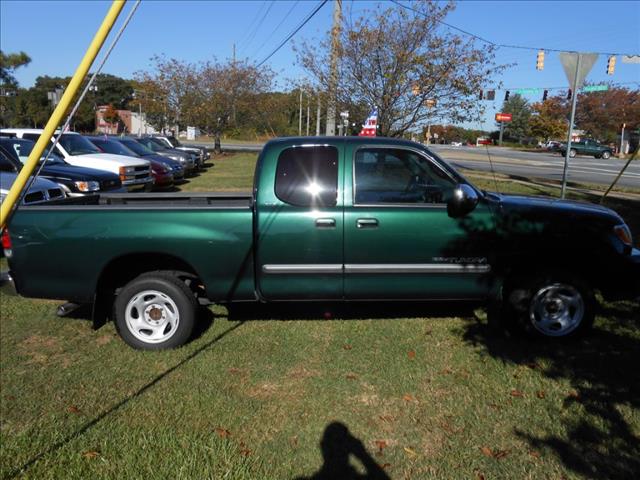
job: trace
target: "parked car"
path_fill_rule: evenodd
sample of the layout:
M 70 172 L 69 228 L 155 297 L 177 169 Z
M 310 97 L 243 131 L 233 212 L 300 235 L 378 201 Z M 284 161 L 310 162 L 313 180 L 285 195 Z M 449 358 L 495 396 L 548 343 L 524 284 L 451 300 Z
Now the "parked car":
M 577 154 L 584 155 L 593 156 L 596 158 L 608 159 L 613 155 L 613 150 L 611 147 L 602 145 L 593 140 L 584 140 L 579 142 L 572 142 L 569 152 L 569 157 L 574 158 Z M 562 143 L 558 150 L 562 155 L 566 155 L 567 147 L 566 143 Z
M 451 142 L 451 146 L 458 147 L 462 146 L 462 142 L 457 142 L 453 141 L 455 142 Z
M 163 189 L 172 188 L 174 184 L 174 177 L 171 167 L 163 161 L 159 161 L 155 159 L 144 159 L 150 162 L 153 179 L 154 189 Z M 137 154 L 116 140 L 103 136 L 86 136 L 86 138 L 103 152 L 116 155 L 122 155 L 128 157 L 140 158 Z
M 130 150 L 134 152 L 137 156 L 146 160 L 154 160 L 163 162 L 171 168 L 174 177 L 174 181 L 183 181 L 185 174 L 184 168 L 180 162 L 165 156 L 158 155 L 140 143 L 128 137 L 109 137 L 112 139 L 122 144 Z
M 45 178 L 36 178 L 31 187 L 24 196 L 22 201 L 22 205 L 32 205 L 44 203 L 53 200 L 59 200 L 65 198 L 65 193 L 59 185 Z M 3 148 L 0 152 L 0 203 L 3 202 L 15 180 L 17 177 L 18 173 L 14 164 Z
M 117 193 L 126 192 L 118 175 L 106 171 L 69 165 L 55 152 L 50 152 L 46 163 L 40 171 L 39 178 L 45 178 L 58 184 L 68 196 L 81 196 L 98 192 L 107 193 Z M 32 150 L 35 143 L 31 140 L 7 137 L 0 137 L 0 147 L 14 167 L 14 172 L 19 172 Z M 46 156 L 46 151 L 41 160 L 42 163 Z
M 59 154 L 66 163 L 76 166 L 99 169 L 117 174 L 123 185 L 128 191 L 143 190 L 150 190 L 153 186 L 153 179 L 149 162 L 138 158 L 126 157 L 103 153 L 89 141 L 78 133 L 72 132 L 66 132 L 61 135 L 58 145 L 54 148 L 54 152 Z M 43 131 L 42 129 L 24 129 L 9 128 L 0 130 L 0 133 L 11 134 L 21 138 L 37 141 Z
M 549 141 L 543 146 L 546 150 L 551 152 L 555 152 L 559 151 L 559 150 L 562 145 L 562 143 L 558 141 Z
M 158 195 L 101 195 L 80 199 L 84 205 L 53 205 L 39 208 L 25 207 L 16 213 L 9 228 L 10 274 L 20 295 L 69 300 L 76 303 L 93 303 L 97 323 L 101 312 L 114 312 L 117 328 L 124 341 L 135 348 L 152 349 L 175 347 L 189 340 L 197 320 L 198 304 L 205 303 L 308 301 L 432 300 L 486 304 L 499 319 L 519 325 L 532 334 L 548 338 L 568 337 L 587 330 L 593 322 L 597 303 L 593 292 L 600 291 L 604 299 L 636 297 L 640 292 L 640 250 L 634 248 L 629 228 L 615 211 L 597 205 L 549 198 L 499 194 L 478 189 L 432 151 L 419 144 L 401 139 L 358 137 L 280 138 L 267 142 L 256 164 L 255 188 L 249 193 L 177 193 Z M 81 269 L 71 260 L 83 258 Z M 41 225 L 56 225 L 43 231 Z
M 204 162 L 211 157 L 206 147 L 182 144 L 175 136 L 155 135 L 153 137 L 165 143 L 166 146 L 191 153 L 195 154 L 196 165 L 199 169 L 203 168 Z
M 156 154 L 180 162 L 184 169 L 186 176 L 195 174 L 196 169 L 194 157 L 192 154 L 167 147 L 160 141 L 148 136 L 142 137 L 126 137 L 134 140 L 151 150 Z

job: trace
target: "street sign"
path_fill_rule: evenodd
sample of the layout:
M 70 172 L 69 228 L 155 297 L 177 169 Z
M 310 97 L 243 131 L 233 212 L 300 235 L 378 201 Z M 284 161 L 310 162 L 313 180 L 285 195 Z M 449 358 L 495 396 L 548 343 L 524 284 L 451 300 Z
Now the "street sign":
M 633 64 L 640 64 L 640 55 L 622 55 L 622 63 Z
M 577 53 L 561 52 L 559 56 L 570 86 L 573 85 L 573 90 L 576 90 L 582 86 L 587 75 L 592 68 L 598 58 L 598 54 L 588 53 Z M 580 57 L 579 67 L 578 69 L 578 57 Z
M 512 120 L 512 114 L 508 113 L 496 113 L 495 118 L 496 122 L 511 122 Z
M 532 94 L 537 94 L 541 92 L 543 90 L 540 88 L 520 88 L 522 89 L 517 89 L 513 90 L 515 94 L 516 93 L 521 95 Z
M 609 86 L 605 84 L 603 85 L 591 85 L 585 86 L 581 91 L 586 92 L 607 91 L 609 88 Z

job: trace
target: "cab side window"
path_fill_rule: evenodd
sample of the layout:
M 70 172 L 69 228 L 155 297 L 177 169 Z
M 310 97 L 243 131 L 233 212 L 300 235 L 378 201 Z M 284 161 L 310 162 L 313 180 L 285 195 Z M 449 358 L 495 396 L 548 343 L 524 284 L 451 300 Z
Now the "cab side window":
M 283 150 L 279 156 L 277 164 L 275 186 L 275 193 L 278 199 L 292 205 L 304 207 L 331 207 L 336 205 L 337 201 L 338 175 L 338 152 L 335 147 L 327 146 L 310 146 L 308 147 L 294 147 Z
M 388 148 L 366 148 L 356 151 L 354 175 L 355 204 L 444 204 L 451 198 L 456 184 L 452 178 L 429 159 L 411 150 Z

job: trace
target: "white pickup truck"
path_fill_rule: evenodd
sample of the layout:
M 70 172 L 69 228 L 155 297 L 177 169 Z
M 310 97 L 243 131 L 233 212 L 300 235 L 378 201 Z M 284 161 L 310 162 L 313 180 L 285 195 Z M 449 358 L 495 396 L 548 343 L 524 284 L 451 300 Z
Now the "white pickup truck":
M 133 157 L 104 153 L 92 143 L 81 135 L 74 132 L 65 132 L 61 136 L 55 150 L 68 164 L 108 171 L 119 175 L 122 185 L 130 191 L 141 190 L 149 191 L 153 186 L 153 179 L 150 165 L 148 161 Z M 13 134 L 19 138 L 37 141 L 43 130 L 37 129 L 8 128 L 0 130 L 3 133 Z

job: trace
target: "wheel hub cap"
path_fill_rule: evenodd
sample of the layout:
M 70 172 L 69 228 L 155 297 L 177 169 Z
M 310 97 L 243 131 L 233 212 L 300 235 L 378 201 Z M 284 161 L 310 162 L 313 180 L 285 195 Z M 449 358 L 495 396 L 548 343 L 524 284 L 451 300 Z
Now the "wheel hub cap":
M 584 316 L 585 306 L 582 296 L 576 288 L 570 285 L 556 283 L 539 289 L 532 298 L 529 313 L 530 321 L 534 328 L 543 334 L 549 336 L 563 336 L 569 334 L 579 326 Z
M 179 315 L 179 311 L 175 302 L 171 297 L 162 292 L 154 290 L 145 290 L 132 297 L 125 309 L 125 318 L 127 327 L 130 333 L 138 339 L 146 343 L 158 343 L 166 341 L 174 335 L 180 320 Z

